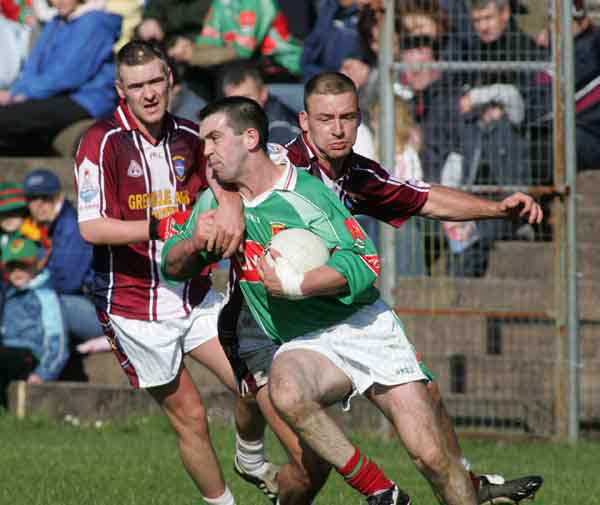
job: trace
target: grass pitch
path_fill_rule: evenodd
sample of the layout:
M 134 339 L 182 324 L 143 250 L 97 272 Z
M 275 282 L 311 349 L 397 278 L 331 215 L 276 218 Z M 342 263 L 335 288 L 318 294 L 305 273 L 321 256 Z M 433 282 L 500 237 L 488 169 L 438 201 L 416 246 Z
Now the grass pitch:
M 99 427 L 83 427 L 37 419 L 18 420 L 8 415 L 0 415 L 0 505 L 190 505 L 203 503 L 179 461 L 174 436 L 166 420 L 161 418 L 136 418 L 125 423 L 109 424 Z M 537 505 L 593 505 L 600 502 L 600 443 L 582 441 L 575 446 L 542 442 L 516 443 L 465 440 L 462 444 L 464 451 L 478 471 L 503 474 L 509 478 L 531 473 L 543 474 L 545 482 L 536 500 Z M 426 483 L 415 470 L 397 441 L 380 439 L 372 435 L 355 434 L 354 438 L 364 450 L 384 468 L 387 474 L 410 494 L 415 505 L 436 503 Z M 211 426 L 212 438 L 224 469 L 226 479 L 236 498 L 238 505 L 269 505 L 268 499 L 233 474 L 232 467 L 234 435 L 230 427 L 214 422 Z M 318 505 L 357 505 L 365 503 L 363 498 L 346 486 L 338 475 L 333 474 L 318 500 Z M 269 456 L 276 462 L 284 462 L 284 455 L 273 436 L 269 436 L 267 442 Z

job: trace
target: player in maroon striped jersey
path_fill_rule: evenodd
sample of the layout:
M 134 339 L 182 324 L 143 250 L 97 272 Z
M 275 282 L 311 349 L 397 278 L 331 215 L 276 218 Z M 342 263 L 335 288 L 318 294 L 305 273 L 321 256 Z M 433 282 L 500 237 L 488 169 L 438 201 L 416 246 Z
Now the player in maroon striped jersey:
M 114 351 L 133 386 L 146 388 L 163 409 L 177 433 L 180 455 L 186 469 L 207 502 L 216 505 L 234 505 L 234 499 L 226 485 L 209 437 L 206 411 L 199 393 L 181 358 L 187 354 L 213 371 L 224 383 L 237 393 L 233 372 L 217 339 L 217 315 L 221 305 L 221 296 L 212 290 L 208 271 L 175 288 L 164 283 L 158 274 L 164 235 L 169 232 L 164 225 L 185 218 L 185 212 L 194 204 L 197 194 L 208 187 L 203 142 L 199 139 L 197 125 L 166 113 L 173 77 L 163 55 L 147 42 L 132 42 L 122 48 L 117 58 L 117 88 L 121 101 L 113 117 L 96 123 L 85 133 L 76 156 L 76 176 L 80 230 L 83 238 L 94 245 L 95 294 L 98 311 Z M 208 246 L 227 257 L 234 253 L 243 236 L 241 201 L 236 192 L 229 192 L 214 184 L 220 204 L 218 211 L 206 214 L 203 218 L 214 222 L 219 231 L 208 239 Z

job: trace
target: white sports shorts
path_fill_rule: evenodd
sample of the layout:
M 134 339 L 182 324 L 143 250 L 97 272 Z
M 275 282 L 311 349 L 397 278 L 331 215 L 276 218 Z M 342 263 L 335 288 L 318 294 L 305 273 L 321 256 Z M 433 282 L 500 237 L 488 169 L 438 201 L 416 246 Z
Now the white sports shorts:
M 281 353 L 299 349 L 317 352 L 328 358 L 332 363 L 346 374 L 353 384 L 353 391 L 346 401 L 346 408 L 349 408 L 349 400 L 356 394 L 362 394 L 374 384 L 392 386 L 417 381 L 425 381 L 430 380 L 418 359 L 413 346 L 407 338 L 400 320 L 380 298 L 375 303 L 365 307 L 339 324 L 295 338 L 281 346 L 275 355 L 275 359 Z
M 222 294 L 210 289 L 201 304 L 195 307 L 188 316 L 162 321 L 147 321 L 130 319 L 125 317 L 109 314 L 110 323 L 114 332 L 113 349 L 133 387 L 147 388 L 166 384 L 172 381 L 179 371 L 183 356 L 202 344 L 217 337 L 217 322 L 223 299 Z

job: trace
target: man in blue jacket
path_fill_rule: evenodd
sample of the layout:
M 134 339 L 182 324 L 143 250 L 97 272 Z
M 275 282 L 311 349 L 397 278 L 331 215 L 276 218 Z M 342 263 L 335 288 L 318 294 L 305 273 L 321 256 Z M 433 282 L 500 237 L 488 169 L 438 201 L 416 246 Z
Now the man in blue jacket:
M 120 35 L 122 17 L 95 9 L 81 0 L 57 1 L 50 1 L 58 9 L 58 15 L 45 26 L 30 54 L 22 72 L 9 90 L 0 90 L 0 151 L 4 153 L 30 155 L 35 151 L 41 154 L 49 154 L 51 140 L 60 130 L 82 119 L 103 117 L 113 111 L 116 101 L 114 85 L 115 68 L 113 60 L 113 45 Z
M 47 255 L 47 267 L 50 273 L 52 286 L 59 296 L 67 328 L 70 334 L 77 339 L 82 340 L 100 336 L 103 332 L 97 318 L 94 306 L 86 294 L 93 282 L 92 261 L 92 246 L 86 243 L 80 235 L 76 210 L 65 197 L 60 181 L 56 174 L 46 169 L 36 169 L 27 174 L 24 181 L 24 189 L 30 214 L 35 223 L 47 234 L 50 244 L 50 249 Z

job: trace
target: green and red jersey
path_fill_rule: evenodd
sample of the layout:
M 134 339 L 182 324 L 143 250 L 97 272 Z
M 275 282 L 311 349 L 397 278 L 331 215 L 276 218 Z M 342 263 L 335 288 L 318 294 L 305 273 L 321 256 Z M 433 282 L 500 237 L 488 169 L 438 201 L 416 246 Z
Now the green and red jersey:
M 343 206 L 335 194 L 328 189 L 315 177 L 288 164 L 285 174 L 271 191 L 251 201 L 244 201 L 246 236 L 244 256 L 239 255 L 232 261 L 245 301 L 256 320 L 265 332 L 275 341 L 284 342 L 313 331 L 320 330 L 341 322 L 362 308 L 378 299 L 379 294 L 374 284 L 379 272 L 379 260 L 374 244 L 357 222 Z M 286 228 L 305 228 L 318 235 L 325 243 L 331 252 L 327 265 L 337 271 L 347 279 L 347 291 L 336 295 L 312 297 L 300 300 L 291 300 L 270 296 L 260 280 L 256 267 L 258 260 L 268 246 L 273 236 Z M 189 219 L 182 228 L 179 234 L 169 239 L 163 250 L 163 267 L 167 253 L 175 243 L 191 237 L 200 214 L 216 206 L 214 195 L 208 190 L 198 200 Z M 198 253 L 198 272 L 217 259 L 212 254 Z

